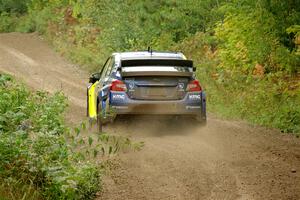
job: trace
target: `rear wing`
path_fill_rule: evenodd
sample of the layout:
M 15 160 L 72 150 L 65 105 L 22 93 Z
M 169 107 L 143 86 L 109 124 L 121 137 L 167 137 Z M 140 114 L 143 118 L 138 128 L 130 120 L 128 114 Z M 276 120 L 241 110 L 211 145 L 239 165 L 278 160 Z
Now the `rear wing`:
M 189 60 L 163 59 L 133 59 L 129 60 L 122 60 L 121 63 L 120 67 L 121 69 L 121 73 L 123 77 L 134 76 L 192 76 L 195 69 L 193 66 L 193 61 Z

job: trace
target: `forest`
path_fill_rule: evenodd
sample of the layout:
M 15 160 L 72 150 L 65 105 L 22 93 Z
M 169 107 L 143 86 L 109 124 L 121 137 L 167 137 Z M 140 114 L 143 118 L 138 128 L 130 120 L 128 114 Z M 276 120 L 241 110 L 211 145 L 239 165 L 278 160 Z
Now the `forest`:
M 105 58 L 115 51 L 146 50 L 149 45 L 155 50 L 180 51 L 197 63 L 198 75 L 208 94 L 209 110 L 222 116 L 247 120 L 253 123 L 278 128 L 285 132 L 299 132 L 300 117 L 299 92 L 299 78 L 300 58 L 299 54 L 300 34 L 300 2 L 296 0 L 261 0 L 257 1 L 245 0 L 210 0 L 200 1 L 190 0 L 184 1 L 168 0 L 144 1 L 132 0 L 120 1 L 96 0 L 56 0 L 52 1 L 40 0 L 29 0 L 25 1 L 11 0 L 1 0 L 0 9 L 1 14 L 0 25 L 0 31 L 38 32 L 48 39 L 58 51 L 74 62 L 91 71 L 100 70 Z

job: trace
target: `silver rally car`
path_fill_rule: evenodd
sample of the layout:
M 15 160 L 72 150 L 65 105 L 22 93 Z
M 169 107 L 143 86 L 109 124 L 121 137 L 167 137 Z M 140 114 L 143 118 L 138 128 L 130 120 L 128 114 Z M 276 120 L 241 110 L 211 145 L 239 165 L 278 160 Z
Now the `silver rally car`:
M 196 68 L 193 65 L 193 61 L 187 60 L 182 53 L 142 51 L 138 52 L 134 52 L 114 53 L 108 58 L 101 71 L 91 75 L 87 93 L 87 114 L 90 119 L 97 119 L 100 131 L 102 130 L 102 125 L 108 121 L 112 121 L 117 115 L 132 114 L 155 114 L 178 115 L 187 115 L 193 117 L 199 122 L 205 124 L 206 122 L 206 101 L 205 94 L 198 80 L 195 79 L 195 72 Z

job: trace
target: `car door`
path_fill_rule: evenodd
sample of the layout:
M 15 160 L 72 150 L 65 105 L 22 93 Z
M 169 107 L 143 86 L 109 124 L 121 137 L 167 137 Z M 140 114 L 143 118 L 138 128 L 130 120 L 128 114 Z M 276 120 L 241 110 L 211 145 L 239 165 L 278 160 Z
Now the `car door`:
M 98 98 L 100 104 L 101 102 L 101 106 L 103 113 L 103 115 L 108 112 L 109 106 L 109 96 L 111 84 L 114 79 L 112 76 L 113 68 L 114 70 L 115 60 L 113 56 L 112 56 L 108 62 L 105 70 L 103 73 L 99 83 L 99 87 Z
M 96 118 L 97 116 L 97 106 L 99 95 L 101 98 L 103 88 L 106 84 L 107 79 L 106 77 L 107 71 L 109 68 L 111 60 L 111 56 L 105 63 L 100 73 L 94 73 L 99 76 L 96 80 L 90 81 L 90 83 L 87 89 L 87 116 L 90 118 Z
M 105 100 L 107 97 L 109 91 L 111 80 L 111 72 L 113 65 L 113 57 L 110 57 L 107 61 L 104 67 L 102 73 L 101 71 L 101 75 L 97 89 L 98 97 L 100 99 Z

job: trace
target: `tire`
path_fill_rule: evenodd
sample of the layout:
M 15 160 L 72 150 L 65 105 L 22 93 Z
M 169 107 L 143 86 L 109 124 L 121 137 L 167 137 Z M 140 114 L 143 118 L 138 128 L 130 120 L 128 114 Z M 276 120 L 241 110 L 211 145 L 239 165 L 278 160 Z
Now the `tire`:
M 97 106 L 97 122 L 98 132 L 101 133 L 103 132 L 103 123 L 101 115 L 102 109 L 102 105 L 100 101 Z

